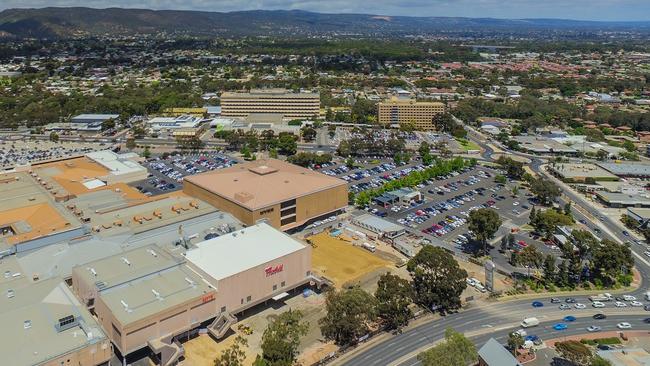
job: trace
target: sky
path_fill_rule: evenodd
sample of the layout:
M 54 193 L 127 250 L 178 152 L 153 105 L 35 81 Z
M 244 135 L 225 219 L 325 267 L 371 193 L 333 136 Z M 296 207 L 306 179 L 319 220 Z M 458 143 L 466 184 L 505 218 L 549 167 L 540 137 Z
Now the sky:
M 228 11 L 261 9 L 270 10 L 282 9 L 287 10 L 294 9 L 330 13 L 354 13 L 415 16 L 444 16 L 510 18 L 553 18 L 587 20 L 633 21 L 637 20 L 650 20 L 650 0 L 0 0 L 0 9 L 15 8 L 39 8 L 49 6 L 82 6 L 100 8 L 112 7 L 158 9 L 217 11 Z

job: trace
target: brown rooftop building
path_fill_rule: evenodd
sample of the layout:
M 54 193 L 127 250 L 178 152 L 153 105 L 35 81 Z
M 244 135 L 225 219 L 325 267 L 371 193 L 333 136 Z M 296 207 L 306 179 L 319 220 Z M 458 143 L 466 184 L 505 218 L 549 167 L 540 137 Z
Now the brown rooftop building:
M 261 220 L 266 220 L 274 227 L 284 230 L 294 228 L 321 217 L 335 213 L 347 206 L 347 183 L 342 180 L 275 159 L 267 159 L 237 165 L 224 169 L 187 177 L 184 180 L 184 193 L 200 199 L 222 210 L 230 213 L 247 225 L 252 225 Z

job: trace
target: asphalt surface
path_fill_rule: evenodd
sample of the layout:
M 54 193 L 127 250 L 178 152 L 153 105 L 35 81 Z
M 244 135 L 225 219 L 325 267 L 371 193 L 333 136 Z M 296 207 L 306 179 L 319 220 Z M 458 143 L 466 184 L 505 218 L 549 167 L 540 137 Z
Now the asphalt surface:
M 343 360 L 342 365 L 384 365 L 395 364 L 407 366 L 420 364 L 416 357 L 417 353 L 424 350 L 443 338 L 445 329 L 449 327 L 465 334 L 479 347 L 492 337 L 504 344 L 509 333 L 519 328 L 519 323 L 524 317 L 537 316 L 542 322 L 540 326 L 527 330 L 529 334 L 534 334 L 544 339 L 587 333 L 586 329 L 589 325 L 596 324 L 602 327 L 603 331 L 614 330 L 617 323 L 624 321 L 632 324 L 632 330 L 650 330 L 650 324 L 646 324 L 642 321 L 650 315 L 641 308 L 615 308 L 612 303 L 608 303 L 606 308 L 593 309 L 590 302 L 583 296 L 576 296 L 577 301 L 585 304 L 589 308 L 580 310 L 575 309 L 560 311 L 555 304 L 551 305 L 549 299 L 558 295 L 545 294 L 535 299 L 517 300 L 505 302 L 497 302 L 482 306 L 466 308 L 457 313 L 427 322 L 377 343 Z M 600 229 L 599 237 L 614 239 L 619 242 L 626 242 L 630 238 L 622 234 L 622 229 L 608 217 L 599 220 L 600 214 L 597 208 L 583 203 L 578 194 L 570 190 L 562 190 L 567 197 L 560 199 L 560 204 L 571 201 L 574 208 L 573 213 L 577 220 L 585 220 L 587 228 L 593 232 L 596 226 Z M 644 246 L 633 245 L 632 250 L 635 256 L 635 266 L 641 276 L 642 284 L 638 289 L 630 293 L 646 304 L 644 296 L 646 290 L 645 285 L 650 278 L 650 262 L 643 257 Z M 578 320 L 568 324 L 568 329 L 563 331 L 553 330 L 552 325 L 561 321 L 565 315 L 574 315 Z M 493 150 L 480 138 L 474 139 L 484 150 L 482 158 L 490 160 Z M 542 158 L 532 157 L 531 168 L 536 172 L 544 174 L 541 167 L 545 162 Z M 607 314 L 608 318 L 604 320 L 595 320 L 590 317 L 597 312 Z M 533 308 L 530 303 L 535 300 L 543 301 L 546 305 L 541 308 Z M 521 155 L 516 152 L 507 152 L 514 154 Z M 470 135 L 476 138 L 478 134 Z

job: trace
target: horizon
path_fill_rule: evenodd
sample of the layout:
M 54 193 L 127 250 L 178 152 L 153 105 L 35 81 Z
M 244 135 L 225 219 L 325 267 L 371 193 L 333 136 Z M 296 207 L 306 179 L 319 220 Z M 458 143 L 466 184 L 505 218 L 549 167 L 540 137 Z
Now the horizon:
M 243 11 L 302 11 L 327 14 L 357 14 L 387 16 L 465 18 L 488 18 L 509 20 L 530 19 L 539 19 L 608 22 L 643 22 L 650 21 L 650 3 L 642 0 L 576 0 L 566 5 L 563 0 L 548 0 L 542 4 L 534 0 L 514 0 L 520 4 L 516 6 L 503 6 L 502 0 L 482 0 L 480 4 L 475 4 L 475 0 L 418 0 L 402 1 L 397 4 L 386 0 L 381 0 L 373 6 L 374 11 L 368 11 L 363 2 L 353 1 L 334 0 L 326 3 L 313 0 L 262 0 L 251 6 L 250 1 L 219 1 L 215 4 L 207 0 L 189 0 L 181 4 L 175 0 L 140 0 L 136 2 L 123 0 L 110 0 L 106 1 L 88 0 L 8 0 L 0 4 L 0 11 L 11 9 L 76 8 L 107 9 L 114 8 L 125 9 L 215 12 L 224 13 Z M 639 14 L 649 14 L 644 18 L 635 18 Z

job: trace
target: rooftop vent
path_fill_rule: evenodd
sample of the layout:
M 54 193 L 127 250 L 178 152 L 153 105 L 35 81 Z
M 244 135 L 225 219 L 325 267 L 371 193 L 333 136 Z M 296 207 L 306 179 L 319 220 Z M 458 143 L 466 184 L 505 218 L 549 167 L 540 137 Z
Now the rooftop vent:
M 157 257 L 157 254 L 154 250 L 150 249 L 148 251 L 152 256 Z
M 129 266 L 131 266 L 131 262 L 125 257 L 121 257 L 122 261 Z
M 13 298 L 15 295 L 15 291 L 12 289 L 8 289 L 6 294 L 7 298 Z
M 259 175 L 264 175 L 276 172 L 278 171 L 277 169 L 266 165 L 262 165 L 258 166 L 249 168 L 249 171 Z
M 93 268 L 89 268 L 89 272 L 90 271 L 92 275 L 96 277 L 97 275 L 97 273 L 95 269 Z
M 163 298 L 159 292 L 154 289 L 152 289 L 151 292 L 153 293 L 156 298 L 157 299 L 161 301 L 163 300 Z
M 133 311 L 129 308 L 129 307 L 127 303 L 123 300 L 120 300 L 121 305 L 123 306 L 125 311 L 129 313 Z
M 23 326 L 24 324 L 24 329 L 30 329 L 32 326 L 32 324 L 31 320 L 25 320 Z
M 193 287 L 197 284 L 194 281 L 187 277 L 185 277 L 185 281 L 188 282 L 189 285 Z
M 60 332 L 76 327 L 79 323 L 77 318 L 73 315 L 69 315 L 58 319 L 58 323 L 55 326 L 55 327 L 59 333 Z

